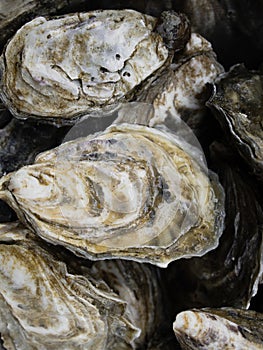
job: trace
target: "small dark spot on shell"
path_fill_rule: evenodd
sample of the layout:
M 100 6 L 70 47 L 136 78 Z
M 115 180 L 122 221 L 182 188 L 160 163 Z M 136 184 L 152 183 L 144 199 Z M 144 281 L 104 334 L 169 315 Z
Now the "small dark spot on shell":
M 166 202 L 170 202 L 171 194 L 169 191 L 165 190 L 163 192 L 163 197 Z
M 50 39 L 51 38 L 51 34 L 48 34 L 47 37 L 47 39 Z
M 111 144 L 116 144 L 114 143 L 119 142 L 115 139 L 110 139 L 107 141 Z
M 154 219 L 156 214 L 154 209 L 151 209 L 149 215 L 150 219 Z
M 103 73 L 105 73 L 109 72 L 107 68 L 103 67 L 100 67 L 100 71 Z
M 213 315 L 208 314 L 207 317 L 213 320 L 217 320 L 217 318 Z
M 94 81 L 96 79 L 93 77 L 91 77 L 91 81 Z
M 98 160 L 99 156 L 99 153 L 97 152 L 93 152 L 88 154 L 84 154 L 80 157 L 80 161 L 86 160 L 93 161 L 94 161 Z
M 125 17 L 123 16 L 117 19 L 115 17 L 114 22 L 117 23 L 122 22 L 123 21 Z
M 117 60 L 120 60 L 121 57 L 120 54 L 116 54 L 115 56 Z
M 128 72 L 126 70 L 123 74 L 123 76 L 131 77 L 130 76 L 132 75 Z

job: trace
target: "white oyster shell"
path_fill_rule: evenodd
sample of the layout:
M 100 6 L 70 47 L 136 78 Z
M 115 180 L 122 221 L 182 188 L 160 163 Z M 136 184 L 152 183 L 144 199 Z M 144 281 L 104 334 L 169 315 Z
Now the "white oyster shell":
M 207 84 L 213 83 L 216 79 L 224 70 L 216 59 L 216 55 L 212 48 L 211 44 L 207 40 L 197 33 L 192 33 L 190 39 L 180 57 L 172 64 L 163 71 L 158 78 L 154 80 L 150 87 L 138 93 L 136 100 L 141 102 L 153 104 L 154 113 L 145 121 L 150 127 L 161 123 L 169 122 L 169 118 L 173 117 L 173 124 L 178 120 L 182 119 L 195 130 L 201 122 L 206 112 L 205 104 L 207 97 Z
M 154 29 L 157 20 L 153 17 L 131 10 L 99 10 L 90 12 L 68 15 L 53 19 L 39 17 L 24 25 L 9 42 L 1 58 L 2 74 L 1 82 L 2 88 L 1 96 L 16 117 L 38 117 L 70 119 L 79 115 L 87 113 L 95 108 L 114 103 L 126 95 L 136 86 L 161 67 L 166 61 L 168 57 L 168 51 L 161 36 Z
M 77 254 L 93 259 L 119 257 L 153 263 L 165 268 L 169 262 L 182 257 L 199 256 L 216 247 L 222 231 L 222 221 L 224 213 L 218 188 L 213 186 L 203 167 L 188 153 L 189 147 L 183 141 L 167 131 L 137 125 L 123 124 L 109 127 L 104 132 L 69 142 L 39 155 L 33 165 L 23 167 L 19 170 L 3 177 L 0 181 L 0 196 L 10 204 L 24 223 L 30 227 L 41 237 L 55 244 L 61 244 Z
M 263 319 L 262 314 L 249 310 L 250 311 L 230 308 L 214 309 L 208 309 L 196 309 L 184 311 L 178 314 L 173 325 L 174 332 L 183 349 L 210 350 L 224 349 L 239 350 L 247 349 L 252 350 L 263 350 L 263 335 L 262 331 Z
M 87 277 L 75 275 L 68 273 L 65 264 L 55 259 L 47 250 L 42 248 L 40 242 L 33 239 L 29 230 L 16 223 L 0 224 L 0 275 L 1 279 L 0 290 L 0 332 L 4 347 L 10 350 L 33 350 L 37 349 L 46 350 L 65 349 L 69 350 L 84 349 L 104 350 L 109 349 L 134 349 L 134 339 L 139 336 L 140 330 L 132 326 L 125 314 L 126 303 L 117 294 L 100 289 Z

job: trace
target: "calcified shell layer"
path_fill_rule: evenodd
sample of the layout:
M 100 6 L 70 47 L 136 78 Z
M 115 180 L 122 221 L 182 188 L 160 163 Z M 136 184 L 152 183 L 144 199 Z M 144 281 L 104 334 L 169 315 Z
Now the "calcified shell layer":
M 253 350 L 263 350 L 263 337 L 262 328 L 263 322 L 262 315 L 251 310 L 247 311 L 247 310 L 228 308 L 216 309 L 207 309 L 209 308 L 199 310 L 195 309 L 182 312 L 178 314 L 173 325 L 174 332 L 183 349 L 204 350 L 215 350 L 219 349 L 240 350 L 246 349 Z
M 161 130 L 138 125 L 123 124 L 109 127 L 104 132 L 68 142 L 52 150 L 45 152 L 38 156 L 34 164 L 21 169 L 2 178 L 0 184 L 0 196 L 9 203 L 17 213 L 21 220 L 43 238 L 55 244 L 62 244 L 77 254 L 89 258 L 106 258 L 119 257 L 152 263 L 164 267 L 170 262 L 182 257 L 199 256 L 216 247 L 222 231 L 222 223 L 224 216 L 219 185 L 213 187 L 205 170 L 191 155 L 189 145 L 166 130 Z M 199 155 L 198 151 L 193 156 Z
M 37 349 L 50 350 L 60 349 L 75 350 L 94 349 L 98 350 L 111 349 L 134 349 L 134 341 L 140 334 L 140 329 L 133 326 L 125 314 L 126 303 L 114 293 L 100 288 L 88 277 L 68 273 L 65 263 L 58 260 L 42 247 L 41 242 L 35 240 L 30 231 L 18 223 L 0 224 L 0 275 L 1 279 L 0 292 L 0 330 L 1 338 L 6 349 L 33 350 Z
M 157 20 L 153 17 L 131 10 L 113 10 L 101 11 L 97 10 L 92 12 L 72 14 L 53 19 L 38 17 L 24 25 L 16 34 L 7 45 L 1 59 L 2 83 L 2 91 L 1 96 L 15 116 L 22 117 L 40 117 L 69 119 L 75 116 L 89 112 L 94 108 L 114 103 L 124 96 L 164 64 L 168 57 L 168 51 L 161 36 L 153 31 Z

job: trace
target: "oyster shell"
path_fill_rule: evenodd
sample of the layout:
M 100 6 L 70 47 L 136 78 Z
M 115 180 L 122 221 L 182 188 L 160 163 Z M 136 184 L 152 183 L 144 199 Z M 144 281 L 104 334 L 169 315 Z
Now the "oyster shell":
M 164 268 L 170 262 L 182 257 L 199 256 L 216 247 L 222 231 L 224 212 L 222 205 L 222 188 L 217 184 L 211 182 L 204 169 L 194 158 L 199 153 L 192 153 L 188 144 L 167 131 L 136 125 L 123 124 L 109 127 L 104 132 L 68 142 L 52 150 L 45 152 L 38 156 L 34 164 L 4 176 L 0 181 L 0 195 L 17 213 L 20 219 L 40 236 L 50 242 L 63 245 L 78 255 L 93 259 L 104 259 L 119 257 L 152 263 Z
M 214 93 L 207 103 L 214 113 L 217 119 L 221 125 L 228 139 L 236 148 L 240 154 L 247 162 L 260 179 L 263 180 L 263 130 L 262 126 L 263 94 L 263 74 L 259 71 L 249 71 L 242 65 L 237 65 L 231 68 L 229 72 L 225 74 L 215 86 Z
M 165 307 L 165 294 L 162 288 L 160 279 L 158 275 L 158 270 L 152 266 L 145 264 L 141 264 L 131 261 L 116 259 L 117 260 L 95 261 L 92 266 L 87 272 L 95 278 L 106 282 L 113 292 L 118 295 L 120 299 L 126 301 L 127 305 L 124 316 L 127 312 L 127 317 L 134 326 L 141 330 L 140 336 L 135 340 L 136 348 L 140 348 L 147 343 L 147 348 L 152 349 L 154 345 L 162 340 L 161 336 L 170 330 L 170 325 Z M 85 270 L 82 272 L 85 274 Z
M 183 50 L 180 55 L 175 57 L 174 63 L 164 70 L 158 78 L 156 78 L 147 90 L 143 90 L 137 94 L 136 100 L 142 102 L 152 104 L 154 108 L 154 113 L 147 122 L 149 126 L 167 122 L 172 118 L 171 124 L 175 123 L 177 119 L 182 119 L 187 123 L 196 134 L 200 134 L 199 130 L 205 121 L 207 110 L 205 103 L 207 101 L 209 94 L 208 84 L 212 84 L 215 80 L 224 70 L 220 63 L 217 62 L 215 54 L 210 43 L 200 35 L 196 33 L 192 33 L 190 39 Z
M 56 349 L 60 348 L 69 349 L 134 349 L 134 340 L 140 335 L 140 330 L 134 327 L 124 314 L 126 305 L 124 301 L 112 292 L 107 291 L 96 286 L 91 278 L 68 273 L 65 264 L 58 260 L 46 249 L 41 241 L 36 239 L 29 230 L 17 223 L 0 224 L 0 273 L 1 277 L 0 294 L 0 332 L 4 347 L 11 350 Z
M 35 117 L 59 123 L 72 123 L 78 116 L 88 114 L 100 107 L 111 105 L 130 94 L 135 88 L 163 66 L 169 63 L 170 52 L 167 47 L 174 49 L 175 44 L 179 48 L 183 47 L 189 36 L 188 23 L 186 17 L 173 12 L 164 14 L 158 23 L 156 18 L 131 10 L 99 10 L 85 13 L 79 13 L 63 16 L 53 19 L 38 17 L 24 25 L 8 43 L 2 55 L 0 66 L 1 73 L 1 97 L 13 114 L 19 118 Z M 169 32 L 165 32 L 164 27 L 169 26 Z M 163 33 L 164 39 L 158 32 Z
M 262 16 L 263 6 L 261 0 L 256 0 L 252 3 L 245 0 L 241 0 L 237 2 L 234 0 L 226 0 L 222 1 L 218 0 L 186 0 L 182 1 L 177 1 L 172 3 L 172 9 L 186 14 L 191 22 L 192 30 L 199 33 L 211 42 L 218 56 L 219 60 L 224 66 L 227 69 L 238 62 L 243 62 L 250 67 L 257 68 L 262 61 L 263 48 L 262 41 Z
M 205 349 L 209 350 L 220 349 L 228 349 L 237 350 L 241 349 L 258 350 L 263 350 L 263 315 L 254 311 L 230 308 L 214 309 L 206 308 L 201 310 L 196 309 L 185 311 L 177 315 L 176 319 L 173 325 L 174 331 L 183 349 L 187 350 L 190 349 Z
M 195 307 L 204 307 L 208 305 L 212 307 L 233 306 L 239 308 L 248 308 L 251 298 L 257 293 L 258 285 L 262 280 L 263 266 L 263 226 L 262 191 L 253 178 L 249 176 L 247 168 L 241 158 L 225 145 L 215 141 L 210 147 L 210 167 L 218 173 L 220 182 L 225 190 L 225 210 L 226 214 L 224 231 L 220 238 L 218 247 L 201 258 L 193 258 L 189 260 L 182 260 L 170 265 L 166 271 L 168 282 L 167 290 L 169 291 L 176 312 Z M 180 282 L 181 289 L 173 288 Z
M 41 2 L 37 0 L 13 0 L 11 7 L 9 0 L 1 0 L 0 5 L 0 50 L 2 51 L 3 47 L 6 43 L 9 38 L 25 23 L 37 16 L 44 15 L 54 15 L 59 13 L 62 11 L 71 12 L 74 7 L 77 12 L 77 7 L 82 4 L 84 4 L 85 0 L 56 0 L 55 2 L 52 0 L 46 0 Z

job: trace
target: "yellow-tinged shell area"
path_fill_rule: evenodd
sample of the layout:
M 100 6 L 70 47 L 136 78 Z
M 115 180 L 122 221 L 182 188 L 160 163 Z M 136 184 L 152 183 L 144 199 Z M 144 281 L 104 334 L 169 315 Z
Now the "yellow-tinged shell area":
M 230 308 L 222 308 L 220 309 L 196 309 L 184 311 L 178 314 L 173 325 L 174 332 L 183 350 L 191 349 L 196 350 L 204 349 L 209 350 L 217 350 L 221 349 L 228 350 L 243 350 L 247 349 L 252 350 L 263 350 L 262 325 L 262 315 L 254 311 Z
M 57 260 L 46 250 L 42 248 L 40 242 L 35 242 L 30 231 L 18 223 L 0 224 L 0 276 L 1 280 L 0 289 L 0 332 L 4 347 L 13 350 L 33 350 L 37 349 L 50 350 L 65 349 L 69 350 L 94 349 L 98 350 L 111 349 L 133 349 L 133 340 L 139 336 L 140 330 L 131 324 L 124 314 L 126 306 L 125 302 L 112 292 L 101 290 L 87 277 L 69 274 L 64 263 Z
M 188 150 L 187 145 L 170 132 L 138 125 L 123 124 L 109 127 L 104 132 L 65 143 L 58 147 L 39 155 L 34 164 L 7 175 L 0 180 L 0 196 L 12 206 L 22 221 L 43 238 L 50 242 L 63 245 L 78 255 L 93 259 L 101 259 L 119 257 L 144 262 L 148 262 L 164 267 L 170 262 L 182 257 L 199 256 L 216 247 L 222 231 L 221 222 L 224 214 L 209 178 L 205 171 L 194 158 L 183 149 Z
M 26 117 L 30 116 L 39 117 L 68 119 L 89 112 L 94 108 L 114 103 L 124 96 L 164 64 L 168 57 L 168 51 L 160 35 L 153 31 L 156 23 L 156 18 L 131 10 L 99 10 L 85 13 L 78 13 L 53 19 L 38 17 L 24 25 L 9 42 L 2 56 L 1 66 L 2 76 L 1 84 L 2 88 L 1 96 L 15 116 Z

